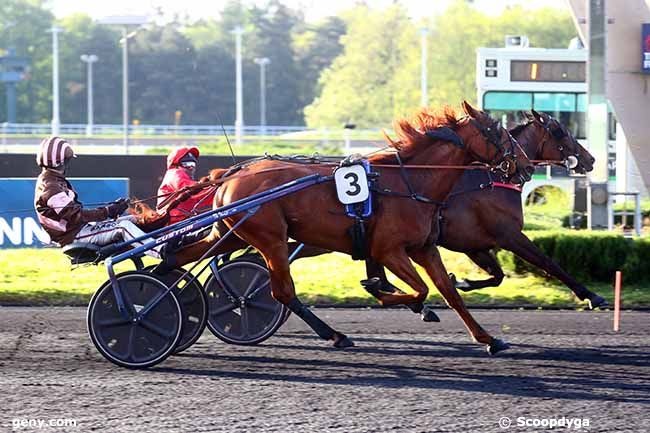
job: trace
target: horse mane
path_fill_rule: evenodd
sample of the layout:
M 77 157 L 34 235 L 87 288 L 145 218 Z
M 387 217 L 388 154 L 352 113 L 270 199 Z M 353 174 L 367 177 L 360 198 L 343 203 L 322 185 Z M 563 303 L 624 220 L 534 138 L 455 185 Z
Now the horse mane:
M 509 131 L 512 136 L 516 138 L 517 137 L 522 133 L 524 129 L 532 123 L 532 122 L 533 121 L 529 120 L 527 122 L 518 124 L 510 130 Z
M 403 118 L 397 119 L 394 123 L 394 129 L 398 139 L 396 140 L 391 139 L 385 131 L 382 131 L 385 139 L 390 147 L 398 151 L 401 158 L 406 161 L 424 148 L 432 145 L 432 139 L 426 135 L 426 131 L 441 127 L 448 127 L 455 130 L 458 126 L 458 118 L 456 112 L 450 106 L 446 106 L 441 109 L 435 110 L 427 108 L 420 108 L 411 118 Z M 393 151 L 383 151 L 372 155 L 368 158 L 371 163 L 379 163 L 394 162 L 395 157 Z

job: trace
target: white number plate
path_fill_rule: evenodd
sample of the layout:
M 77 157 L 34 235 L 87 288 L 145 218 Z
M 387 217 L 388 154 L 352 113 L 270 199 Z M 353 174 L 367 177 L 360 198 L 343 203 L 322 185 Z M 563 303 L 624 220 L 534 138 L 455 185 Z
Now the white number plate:
M 362 165 L 353 165 L 351 166 L 341 167 L 336 170 L 334 175 L 338 198 L 341 203 L 346 204 L 351 204 L 363 202 L 369 198 L 369 192 L 367 178 L 365 170 Z

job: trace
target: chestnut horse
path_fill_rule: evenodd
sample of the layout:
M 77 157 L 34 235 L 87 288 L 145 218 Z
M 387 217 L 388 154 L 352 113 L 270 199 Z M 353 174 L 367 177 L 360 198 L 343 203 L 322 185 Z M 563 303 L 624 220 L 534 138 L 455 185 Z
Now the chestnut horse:
M 375 212 L 368 220 L 367 228 L 369 253 L 373 260 L 385 266 L 413 289 L 416 293 L 382 293 L 378 300 L 382 305 L 421 304 L 428 294 L 428 288 L 413 266 L 410 259 L 423 266 L 446 301 L 460 316 L 474 340 L 486 345 L 490 354 L 509 348 L 507 344 L 487 333 L 471 316 L 448 276 L 436 246 L 437 204 L 445 199 L 463 172 L 458 169 L 408 168 L 412 166 L 441 165 L 460 166 L 477 160 L 507 171 L 506 178 L 528 180 L 533 171 L 532 164 L 507 131 L 486 114 L 463 102 L 466 117 L 458 118 L 449 108 L 441 115 L 422 109 L 412 121 L 402 120 L 395 125 L 400 142 L 391 143 L 406 167 L 382 167 L 378 165 L 395 165 L 398 159 L 394 151 L 384 151 L 368 157 L 378 174 L 381 187 L 403 195 L 383 195 L 376 198 Z M 345 215 L 332 183 L 323 183 L 267 203 L 253 216 L 233 230 L 240 240 L 225 243 L 213 254 L 230 251 L 241 246 L 241 240 L 254 247 L 261 253 L 269 269 L 272 296 L 305 321 L 322 339 L 333 341 L 334 347 L 348 347 L 354 345 L 348 337 L 333 329 L 302 304 L 296 296 L 290 273 L 287 241 L 289 237 L 314 247 L 351 254 L 354 246 L 347 232 L 353 221 Z M 215 196 L 214 207 L 220 207 L 276 186 L 313 173 L 331 174 L 332 167 L 320 165 L 303 165 L 271 160 L 265 160 L 243 167 L 240 173 L 244 175 L 254 173 L 259 175 L 236 178 L 223 184 Z M 216 225 L 208 237 L 181 250 L 172 259 L 178 266 L 196 260 L 221 237 Z M 441 127 L 451 128 L 461 140 L 456 144 L 434 138 L 427 133 Z M 239 215 L 223 220 L 230 229 L 244 216 Z
M 504 274 L 492 250 L 497 247 L 508 250 L 563 282 L 567 285 L 580 300 L 587 299 L 591 308 L 601 307 L 607 304 L 604 298 L 592 292 L 576 281 L 551 259 L 544 254 L 523 232 L 523 217 L 521 191 L 501 186 L 488 187 L 492 179 L 485 173 L 467 171 L 453 189 L 440 212 L 440 232 L 438 238 L 438 245 L 450 250 L 464 253 L 480 267 L 493 277 L 482 281 L 458 280 L 451 274 L 452 281 L 459 290 L 466 291 L 498 286 L 504 278 Z M 566 128 L 551 116 L 533 110 L 526 123 L 516 126 L 510 132 L 532 160 L 560 161 L 577 172 L 583 174 L 593 169 L 594 157 L 580 145 Z M 379 290 L 393 292 L 397 289 L 388 282 L 382 265 L 367 262 L 368 278 L 376 278 L 373 291 Z

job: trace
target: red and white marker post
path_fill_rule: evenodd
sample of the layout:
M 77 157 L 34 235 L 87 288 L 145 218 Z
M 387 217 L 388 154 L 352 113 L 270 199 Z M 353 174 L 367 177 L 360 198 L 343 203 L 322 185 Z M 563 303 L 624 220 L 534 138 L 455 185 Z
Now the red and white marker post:
M 620 318 L 621 296 L 621 291 L 622 275 L 621 271 L 616 271 L 615 278 L 615 288 L 614 286 L 615 291 L 614 308 L 614 318 L 613 331 L 619 331 L 620 327 Z

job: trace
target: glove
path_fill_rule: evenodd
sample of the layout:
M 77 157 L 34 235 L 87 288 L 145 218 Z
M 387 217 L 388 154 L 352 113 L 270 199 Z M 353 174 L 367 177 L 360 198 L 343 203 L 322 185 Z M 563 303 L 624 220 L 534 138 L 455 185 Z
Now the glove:
M 121 198 L 112 204 L 106 207 L 107 213 L 109 218 L 115 219 L 125 211 L 129 206 L 129 199 Z

